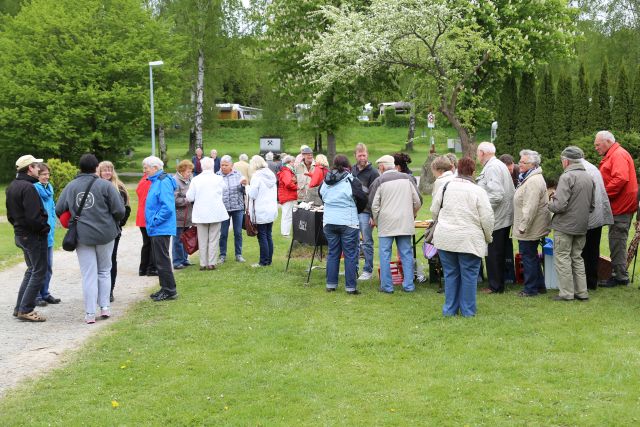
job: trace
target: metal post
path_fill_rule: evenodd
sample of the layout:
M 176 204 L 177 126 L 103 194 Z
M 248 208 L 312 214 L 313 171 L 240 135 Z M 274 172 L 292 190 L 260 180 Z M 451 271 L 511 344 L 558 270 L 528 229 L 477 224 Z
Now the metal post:
M 155 132 L 154 113 L 153 80 L 152 66 L 150 63 L 149 67 L 150 79 L 150 96 L 151 118 L 151 155 L 154 156 L 156 152 L 155 147 Z

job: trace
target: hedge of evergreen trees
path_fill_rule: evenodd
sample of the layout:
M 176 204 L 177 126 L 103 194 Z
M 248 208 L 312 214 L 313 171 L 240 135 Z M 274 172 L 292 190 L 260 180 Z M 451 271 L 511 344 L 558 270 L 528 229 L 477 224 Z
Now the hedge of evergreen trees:
M 499 125 L 496 146 L 498 154 L 509 153 L 517 159 L 521 149 L 534 149 L 542 155 L 544 175 L 553 182 L 562 171 L 559 156 L 563 148 L 569 145 L 577 145 L 585 150 L 586 157 L 597 165 L 600 159 L 593 147 L 593 137 L 598 130 L 610 130 L 636 160 L 640 155 L 640 64 L 631 85 L 627 71 L 624 66 L 615 69 L 615 82 L 609 83 L 609 65 L 605 62 L 599 75 L 590 85 L 582 64 L 576 77 L 561 75 L 556 79 L 547 71 L 538 75 L 524 74 L 518 79 L 512 75 L 505 80 L 500 96 L 497 117 Z

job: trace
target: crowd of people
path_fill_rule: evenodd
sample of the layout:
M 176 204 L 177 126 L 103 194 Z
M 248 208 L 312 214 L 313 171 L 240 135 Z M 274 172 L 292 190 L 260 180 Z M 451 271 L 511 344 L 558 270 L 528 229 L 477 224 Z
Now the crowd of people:
M 378 227 L 380 293 L 394 293 L 391 265 L 392 246 L 395 241 L 403 276 L 401 291 L 414 292 L 415 263 L 412 239 L 415 233 L 415 218 L 423 203 L 407 154 L 384 155 L 371 164 L 365 143 L 355 146 L 355 164 L 342 154 L 335 157 L 331 166 L 324 155 L 314 156 L 310 147 L 302 146 L 298 155 L 240 155 L 237 163 L 228 155 L 219 156 L 215 149 L 207 157 L 199 147 L 191 160 L 181 160 L 174 175 L 166 172 L 162 160 L 152 155 L 142 160 L 143 176 L 137 185 L 138 209 L 135 223 L 142 235 L 139 276 L 157 276 L 161 288 L 150 296 L 155 302 L 178 298 L 174 271 L 192 266 L 180 236 L 196 225 L 200 271 L 215 270 L 227 261 L 229 230 L 233 226 L 234 260 L 244 264 L 242 228 L 247 220 L 256 228 L 260 259 L 251 267 L 260 268 L 272 265 L 274 248 L 271 230 L 281 208 L 281 236 L 291 239 L 293 211 L 299 203 L 323 205 L 323 230 L 328 244 L 326 292 L 337 290 L 341 257 L 344 261 L 345 291 L 350 295 L 359 295 L 358 282 L 372 279 L 374 259 L 373 228 Z M 444 275 L 444 316 L 473 316 L 477 313 L 476 292 L 484 258 L 488 282 L 487 294 L 504 293 L 506 283 L 513 278 L 513 237 L 517 242 L 523 265 L 524 285 L 519 297 L 534 297 L 547 291 L 538 253 L 539 244 L 553 229 L 555 266 L 559 291 L 554 301 L 589 300 L 588 290 L 598 287 L 598 263 L 602 227 L 608 225 L 613 277 L 599 285 L 609 287 L 628 284 L 626 243 L 632 216 L 637 209 L 637 183 L 633 159 L 608 130 L 597 133 L 594 147 L 603 158 L 598 168 L 586 161 L 580 147 L 565 147 L 560 158 L 564 170 L 555 189 L 549 190 L 542 173 L 540 155 L 534 150 L 521 150 L 518 164 L 509 154 L 496 157 L 495 145 L 484 141 L 477 146 L 477 160 L 483 169 L 476 175 L 476 160 L 448 155 L 436 157 L 430 165 L 434 175 L 431 210 L 434 220 L 433 241 Z M 7 188 L 7 216 L 14 228 L 16 245 L 23 250 L 27 266 L 13 314 L 21 320 L 39 322 L 47 320 L 34 307 L 61 302 L 49 292 L 56 216 L 64 227 L 75 224 L 78 236 L 76 250 L 82 278 L 86 323 L 110 316 L 117 276 L 117 252 L 121 231 L 131 212 L 128 193 L 110 161 L 99 162 L 93 154 L 85 154 L 79 159 L 79 174 L 65 187 L 55 203 L 48 165 L 28 154 L 16 161 L 17 177 Z

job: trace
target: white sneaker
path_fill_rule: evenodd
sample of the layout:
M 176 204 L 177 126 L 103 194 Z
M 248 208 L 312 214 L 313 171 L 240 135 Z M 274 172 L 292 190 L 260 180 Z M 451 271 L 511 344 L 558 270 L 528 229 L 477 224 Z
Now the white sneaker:
M 363 271 L 360 276 L 359 276 L 357 280 L 364 281 L 364 280 L 368 280 L 372 279 L 372 272 L 365 272 Z

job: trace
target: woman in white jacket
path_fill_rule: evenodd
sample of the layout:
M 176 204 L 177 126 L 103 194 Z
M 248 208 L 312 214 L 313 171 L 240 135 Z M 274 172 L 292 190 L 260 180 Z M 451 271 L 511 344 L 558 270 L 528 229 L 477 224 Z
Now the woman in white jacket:
M 475 162 L 469 158 L 464 158 L 459 161 L 458 176 L 442 187 L 434 199 L 431 208 L 433 218 L 437 220 L 433 242 L 436 247 L 443 267 L 445 279 L 445 302 L 443 308 L 443 316 L 453 316 L 459 313 L 464 317 L 474 316 L 477 310 L 476 305 L 477 280 L 481 263 L 481 258 L 486 255 L 487 245 L 492 239 L 494 220 L 493 212 L 486 191 L 476 184 L 472 177 L 475 170 Z
M 228 214 L 223 202 L 223 195 L 226 185 L 222 177 L 214 174 L 214 160 L 208 157 L 200 159 L 202 172 L 192 179 L 186 195 L 188 201 L 193 202 L 192 221 L 197 227 L 200 262 L 200 270 L 215 270 L 218 258 L 221 223 L 229 218 Z
M 254 267 L 261 267 L 271 265 L 273 254 L 272 225 L 277 217 L 277 179 L 275 175 L 268 167 L 267 162 L 260 156 L 256 155 L 251 158 L 250 167 L 254 172 L 251 179 L 251 185 L 248 192 L 249 202 L 249 212 L 252 222 L 257 225 L 258 233 L 257 237 L 260 249 L 260 256 L 259 263 L 251 265 Z

